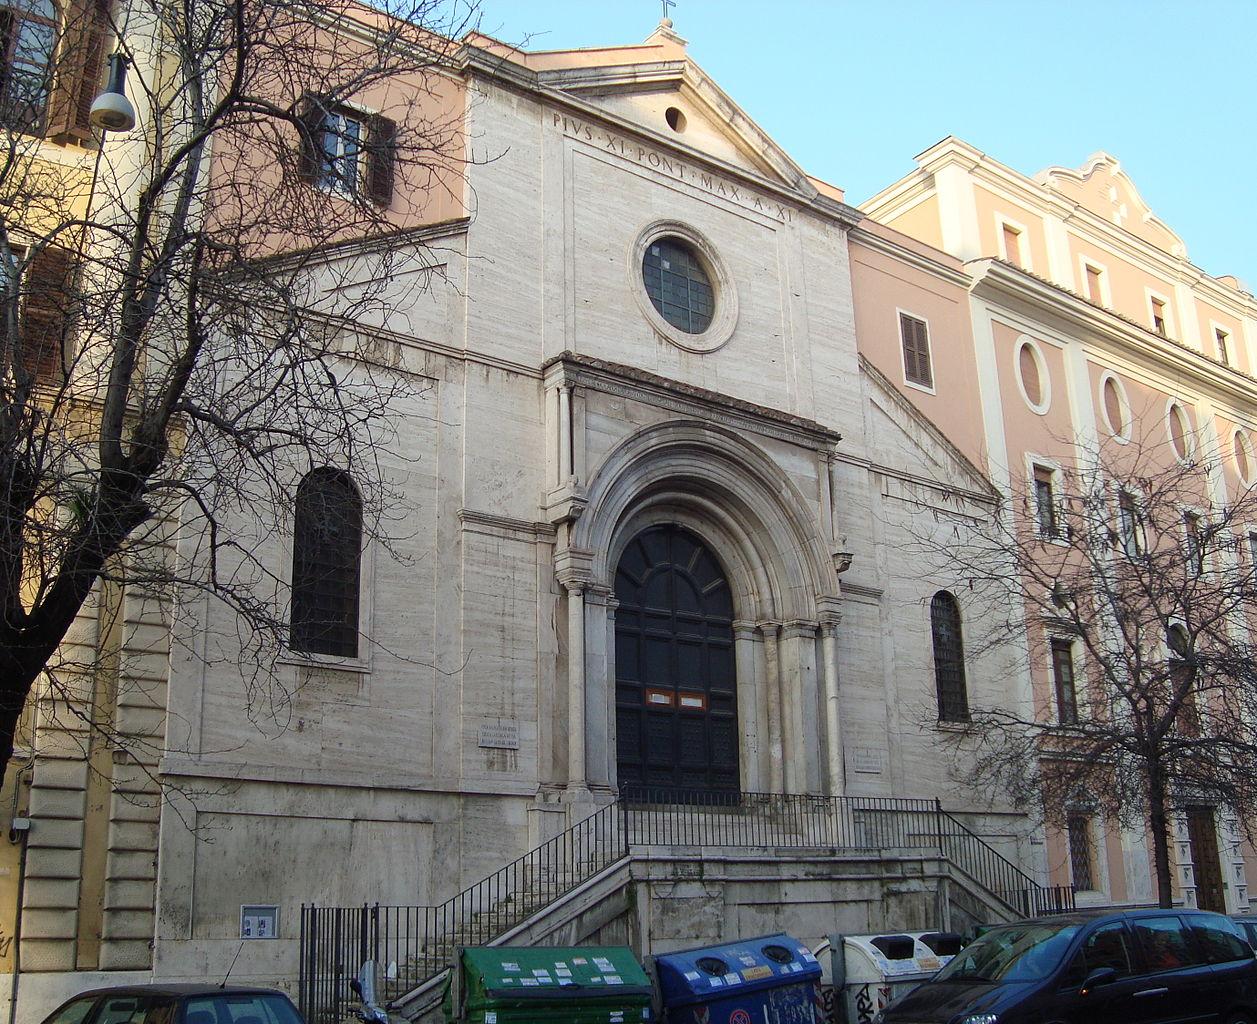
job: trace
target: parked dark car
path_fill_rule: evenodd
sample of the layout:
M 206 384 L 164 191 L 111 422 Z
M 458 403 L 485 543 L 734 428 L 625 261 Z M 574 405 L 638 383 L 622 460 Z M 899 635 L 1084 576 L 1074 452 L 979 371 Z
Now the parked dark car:
M 991 929 L 965 948 L 932 979 L 891 1004 L 882 1015 L 883 1024 L 1253 1024 L 1257 1019 L 1257 959 L 1237 924 L 1225 916 L 1198 911 L 1162 910 L 1080 913 L 1034 919 Z
M 1257 915 L 1247 914 L 1237 914 L 1232 916 L 1232 920 L 1240 926 L 1241 932 L 1245 937 L 1253 948 L 1257 951 Z
M 105 988 L 83 993 L 69 1000 L 46 1018 L 43 1024 L 303 1024 L 298 1011 L 286 995 L 275 990 L 235 986 L 223 987 L 207 984 L 157 984 Z

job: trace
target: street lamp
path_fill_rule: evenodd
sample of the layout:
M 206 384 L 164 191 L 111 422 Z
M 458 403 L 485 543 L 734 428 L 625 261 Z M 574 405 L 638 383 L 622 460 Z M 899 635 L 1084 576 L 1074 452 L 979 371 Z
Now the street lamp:
M 109 81 L 106 89 L 95 98 L 90 109 L 89 119 L 92 126 L 103 131 L 127 132 L 136 125 L 136 114 L 134 108 L 125 95 L 125 82 L 127 59 L 122 53 L 113 53 L 108 58 L 110 65 Z

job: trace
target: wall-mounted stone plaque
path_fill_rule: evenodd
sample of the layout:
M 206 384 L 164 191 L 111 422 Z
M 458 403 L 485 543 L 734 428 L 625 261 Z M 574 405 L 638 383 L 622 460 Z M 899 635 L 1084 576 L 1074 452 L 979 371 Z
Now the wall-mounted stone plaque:
M 513 721 L 501 721 L 494 723 L 480 724 L 478 736 L 478 746 L 482 748 L 516 750 L 520 747 L 518 723 Z
M 855 748 L 852 753 L 853 767 L 855 771 L 859 773 L 880 774 L 883 770 L 883 761 L 882 752 L 874 748 Z

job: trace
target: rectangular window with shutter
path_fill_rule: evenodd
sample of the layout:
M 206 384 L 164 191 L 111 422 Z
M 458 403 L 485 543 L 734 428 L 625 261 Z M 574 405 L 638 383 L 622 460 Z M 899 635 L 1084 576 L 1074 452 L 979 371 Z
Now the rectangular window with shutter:
M 1155 332 L 1164 337 L 1168 337 L 1167 303 L 1159 298 L 1152 297 L 1150 302 L 1152 325 Z
M 1085 266 L 1087 297 L 1091 302 L 1097 305 L 1105 305 L 1103 295 L 1103 271 L 1095 266 L 1089 264 Z
M 1073 644 L 1069 639 L 1055 638 L 1050 641 L 1053 681 L 1057 700 L 1058 720 L 1063 726 L 1077 723 L 1079 719 L 1073 659 Z
M 930 389 L 934 387 L 927 323 L 923 320 L 905 313 L 900 313 L 899 318 L 905 378 L 906 382 Z
M 301 175 L 314 184 L 350 197 L 362 196 L 382 206 L 388 207 L 393 197 L 397 127 L 395 121 L 378 114 L 367 114 L 342 106 L 327 107 L 317 97 L 307 96 L 303 101 L 300 117 L 307 135 L 302 144 Z
M 1215 328 L 1215 335 L 1218 359 L 1224 365 L 1231 365 L 1230 345 L 1229 333 L 1220 328 Z
M 1041 466 L 1034 466 L 1035 512 L 1039 534 L 1046 538 L 1055 538 L 1059 536 L 1059 530 L 1054 490 L 1054 475 L 1051 469 Z
M 20 358 L 27 373 L 39 383 L 55 385 L 63 381 L 70 356 L 69 346 L 74 280 L 74 264 L 71 251 L 63 247 L 45 245 L 28 258 L 27 250 L 19 246 L 9 247 L 20 275 L 15 282 L 0 282 L 0 299 L 4 298 L 9 283 L 17 286 Z
M 1003 223 L 1001 229 L 1005 260 L 1019 267 L 1024 267 L 1024 262 L 1021 245 L 1022 233 L 1018 229 L 1007 223 Z

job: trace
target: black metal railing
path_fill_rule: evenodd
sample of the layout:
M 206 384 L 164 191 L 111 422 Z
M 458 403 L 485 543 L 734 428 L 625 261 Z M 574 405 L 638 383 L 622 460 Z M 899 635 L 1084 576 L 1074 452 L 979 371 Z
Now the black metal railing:
M 937 852 L 1003 905 L 1009 916 L 1036 916 L 1073 909 L 1073 888 L 1041 886 L 933 800 L 750 793 L 688 793 L 671 790 L 637 789 L 436 906 L 396 906 L 324 907 L 302 906 L 299 1005 L 308 1024 L 340 1024 L 352 1004 L 349 982 L 368 958 L 380 965 L 379 990 L 385 1002 L 408 994 L 455 962 L 460 947 L 488 944 L 639 848 L 653 846 L 861 850 L 928 850 Z

